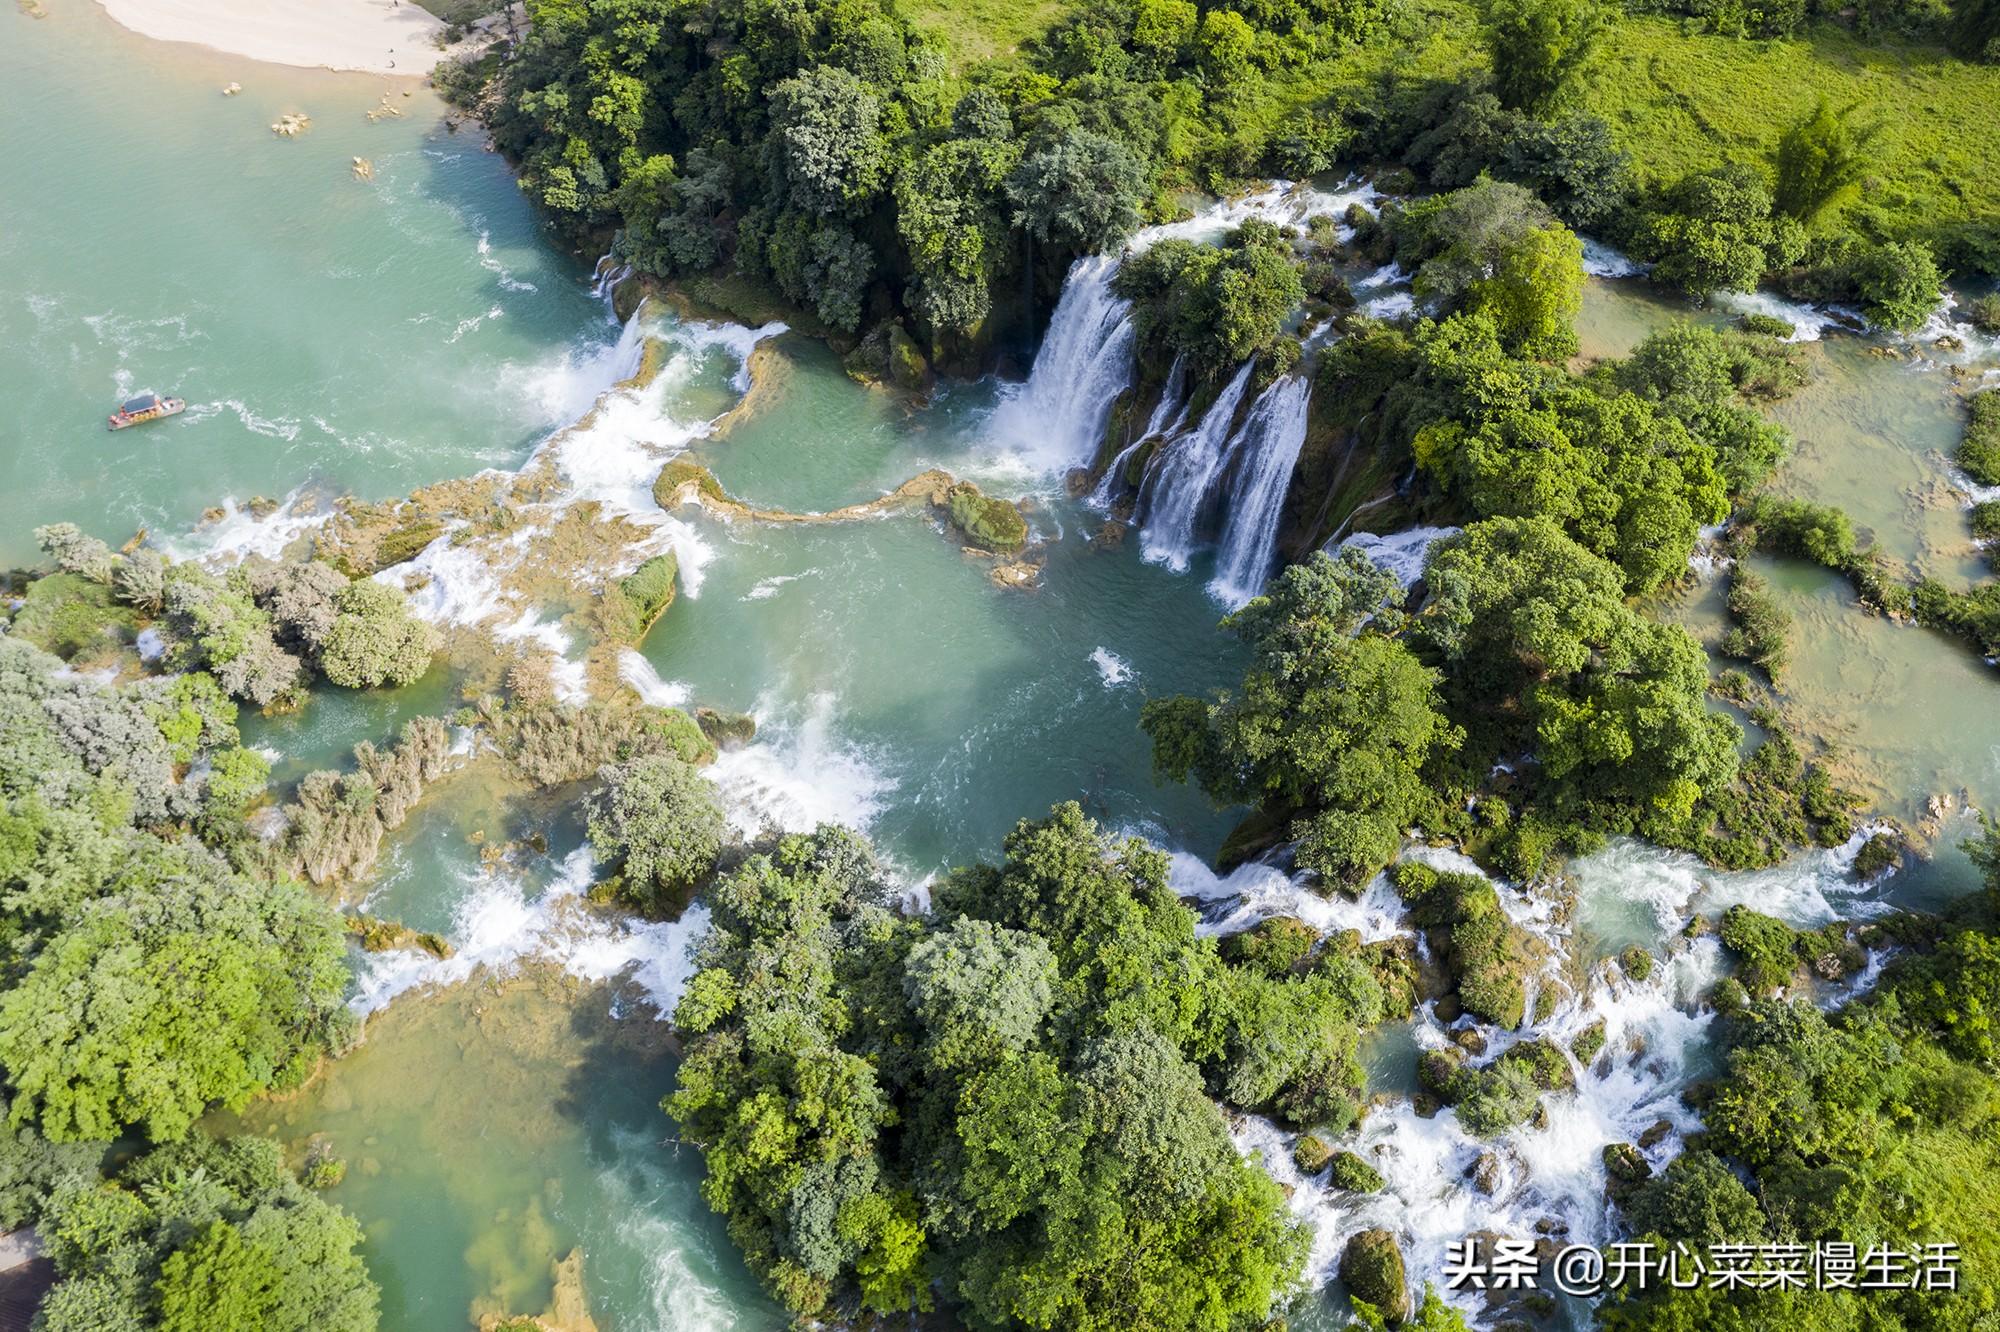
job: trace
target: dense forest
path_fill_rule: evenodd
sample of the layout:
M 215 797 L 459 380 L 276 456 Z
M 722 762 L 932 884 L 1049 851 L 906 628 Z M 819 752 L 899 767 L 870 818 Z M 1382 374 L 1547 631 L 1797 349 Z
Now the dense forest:
M 1062 13 L 1008 57 L 971 62 L 940 32 L 874 0 L 792 4 L 534 3 L 520 48 L 453 71 L 444 86 L 487 118 L 498 146 L 521 162 L 523 184 L 563 231 L 663 277 L 723 273 L 774 289 L 839 336 L 896 323 L 947 367 L 977 368 L 995 336 L 1025 337 L 1035 318 L 1022 293 L 1052 290 L 1071 255 L 1112 249 L 1142 221 L 1174 217 L 1189 191 L 1221 192 L 1254 178 L 1310 176 L 1369 164 L 1435 191 L 1469 186 L 1485 175 L 1531 188 L 1560 219 L 1657 263 L 1656 279 L 1695 294 L 1772 282 L 1801 297 L 1853 303 L 1890 328 L 1919 323 L 1935 303 L 1941 271 L 1991 275 L 2000 265 L 1986 166 L 1941 167 L 1912 130 L 1889 125 L 1900 94 L 1887 86 L 1837 101 L 1810 88 L 1834 86 L 1844 58 L 1765 105 L 1753 137 L 1702 124 L 1695 140 L 1613 100 L 1619 77 L 1593 77 L 1626 53 L 1667 40 L 1659 20 L 1620 14 L 1596 0 L 1524 0 L 1483 8 L 1323 0 L 1197 5 L 1188 0 L 1103 0 Z M 1939 43 L 1974 62 L 1994 51 L 1990 5 L 1923 0 L 1821 14 L 1811 7 L 1665 6 L 1686 18 L 1675 54 L 1691 64 L 1713 43 L 1744 35 L 1870 42 L 1931 72 Z M 1979 115 L 1978 66 L 1945 61 L 1946 114 Z M 1733 77 L 1695 66 L 1675 77 Z

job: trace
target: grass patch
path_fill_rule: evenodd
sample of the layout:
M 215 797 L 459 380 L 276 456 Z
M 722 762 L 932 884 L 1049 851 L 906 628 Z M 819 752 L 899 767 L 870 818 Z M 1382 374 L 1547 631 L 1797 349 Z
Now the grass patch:
M 1580 90 L 1577 109 L 1604 117 L 1642 182 L 1663 184 L 1726 160 L 1772 168 L 1778 138 L 1823 97 L 1836 107 L 1853 106 L 1856 123 L 1884 125 L 1871 153 L 1876 161 L 1850 210 L 1870 212 L 1887 237 L 1936 237 L 1958 223 L 1992 218 L 2000 209 L 2000 156 L 1985 146 L 2000 141 L 2000 67 L 1956 60 L 1941 46 L 1880 35 L 1864 41 L 1840 24 L 1820 20 L 1791 40 L 1746 40 L 1683 31 L 1677 19 L 1620 15 L 1610 23 Z M 1416 81 L 1456 77 L 1484 64 L 1474 6 L 1453 0 L 1421 0 L 1404 20 L 1387 23 L 1360 45 L 1295 75 L 1268 80 L 1269 117 L 1339 92 L 1370 94 L 1383 73 Z
M 618 584 L 617 590 L 629 627 L 623 636 L 634 645 L 642 640 L 673 600 L 678 569 L 676 556 L 670 552 L 649 559 Z
M 1969 399 L 1969 412 L 1967 428 L 1957 454 L 1958 465 L 1977 483 L 1989 486 L 2000 485 L 2000 393 L 1985 391 Z
M 1068 0 L 905 0 L 897 10 L 922 32 L 941 38 L 948 48 L 948 59 L 955 72 L 985 61 L 1005 59 L 1018 53 L 1023 43 L 1048 29 L 1072 8 Z

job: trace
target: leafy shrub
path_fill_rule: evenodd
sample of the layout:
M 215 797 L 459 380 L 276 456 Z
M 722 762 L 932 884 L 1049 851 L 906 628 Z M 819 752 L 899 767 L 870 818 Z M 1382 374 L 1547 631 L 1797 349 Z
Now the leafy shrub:
M 620 864 L 619 896 L 654 916 L 678 914 L 694 884 L 714 867 L 727 824 L 713 787 L 688 763 L 669 754 L 654 754 L 599 769 L 600 785 L 588 804 L 588 835 L 597 857 Z
M 1956 460 L 1961 469 L 1980 485 L 2000 485 L 2000 393 L 1985 391 L 1968 398 L 1968 420 L 1964 435 L 1957 451 Z

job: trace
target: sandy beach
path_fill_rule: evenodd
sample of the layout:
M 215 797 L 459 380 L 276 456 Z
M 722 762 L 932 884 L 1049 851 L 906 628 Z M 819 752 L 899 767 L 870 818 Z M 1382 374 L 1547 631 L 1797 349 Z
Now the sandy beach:
M 424 76 L 443 55 L 436 42 L 444 23 L 414 4 L 385 0 L 99 0 L 110 16 L 123 26 L 154 39 L 195 43 L 252 59 L 279 64 L 415 76 Z

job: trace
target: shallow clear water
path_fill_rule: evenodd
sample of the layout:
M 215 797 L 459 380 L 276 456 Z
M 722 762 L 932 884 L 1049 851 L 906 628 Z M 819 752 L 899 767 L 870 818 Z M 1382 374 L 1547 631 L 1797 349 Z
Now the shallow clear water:
M 481 150 L 481 132 L 447 133 L 435 97 L 410 81 L 279 68 L 126 34 L 88 3 L 35 20 L 9 6 L 0 16 L 0 91 L 11 125 L 0 144 L 0 298 L 0 458 L 11 482 L 0 496 L 0 562 L 30 557 L 32 525 L 71 519 L 117 542 L 140 526 L 178 534 L 226 497 L 283 496 L 306 481 L 375 499 L 489 465 L 514 465 L 536 436 L 583 411 L 597 386 L 575 372 L 594 343 L 615 334 L 579 280 L 584 264 L 549 247 L 503 162 Z M 104 419 L 126 393 L 147 388 L 187 400 L 183 416 L 112 434 Z M 282 140 L 268 126 L 293 110 L 313 117 L 306 135 Z M 386 92 L 401 117 L 365 118 Z M 354 156 L 374 162 L 373 183 L 353 179 Z

